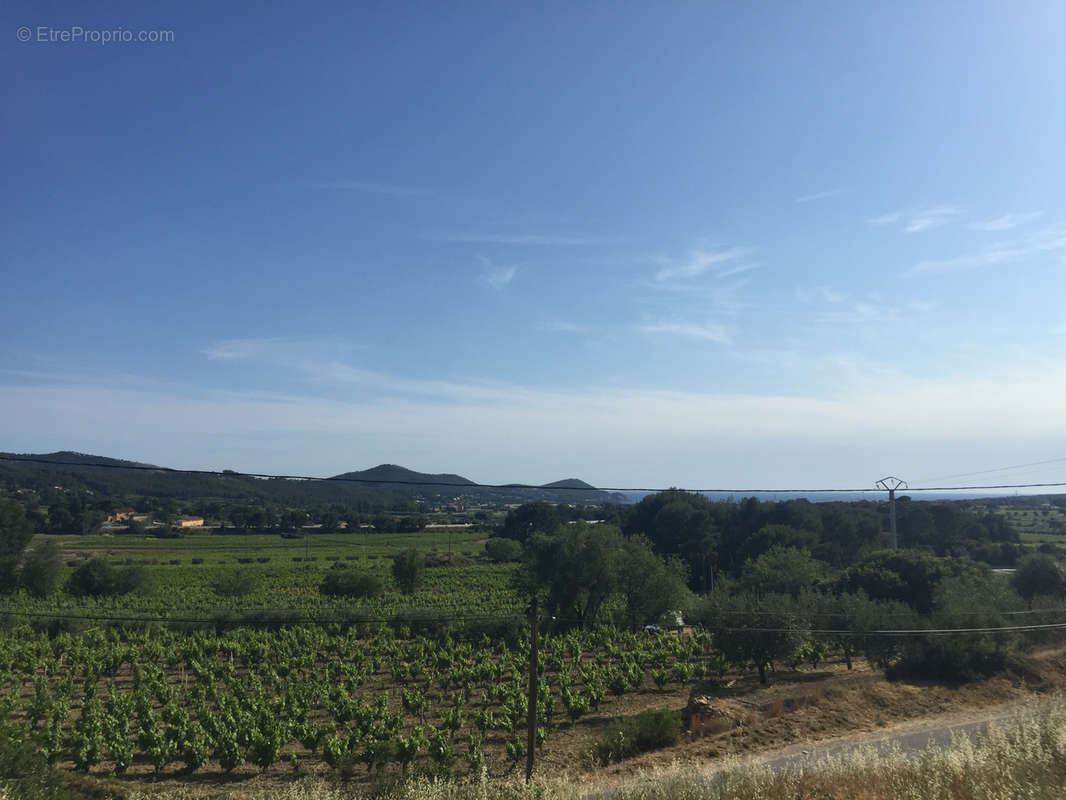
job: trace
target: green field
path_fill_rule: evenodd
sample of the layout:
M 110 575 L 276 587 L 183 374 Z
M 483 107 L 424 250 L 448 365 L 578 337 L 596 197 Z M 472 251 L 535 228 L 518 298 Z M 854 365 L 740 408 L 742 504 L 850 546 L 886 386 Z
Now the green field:
M 257 611 L 291 611 L 303 618 L 328 618 L 353 614 L 370 617 L 389 616 L 402 609 L 432 609 L 439 615 L 505 614 L 518 610 L 521 604 L 508 585 L 514 564 L 494 564 L 484 559 L 484 535 L 461 530 L 404 534 L 325 534 L 290 540 L 277 535 L 192 535 L 177 539 L 121 536 L 52 536 L 59 546 L 64 563 L 62 582 L 80 562 L 101 556 L 117 567 L 142 568 L 148 577 L 143 590 L 117 597 L 79 598 L 60 592 L 46 599 L 34 599 L 22 592 L 5 599 L 0 610 L 45 615 L 52 613 L 96 615 L 116 614 L 180 619 Z M 321 595 L 317 589 L 328 571 L 339 567 L 377 574 L 386 586 L 382 595 L 363 601 Z M 425 553 L 429 564 L 416 591 L 410 597 L 399 592 L 391 577 L 392 555 L 412 547 Z M 250 578 L 251 590 L 240 596 L 221 596 L 215 589 L 216 582 L 235 573 Z
M 1037 507 L 1021 507 L 1010 505 L 1002 505 L 995 508 L 995 513 L 1005 516 L 1013 529 L 1017 531 L 1025 542 L 1066 542 L 1066 515 L 1061 508 L 1048 504 Z M 1049 538 L 1031 539 L 1036 536 Z

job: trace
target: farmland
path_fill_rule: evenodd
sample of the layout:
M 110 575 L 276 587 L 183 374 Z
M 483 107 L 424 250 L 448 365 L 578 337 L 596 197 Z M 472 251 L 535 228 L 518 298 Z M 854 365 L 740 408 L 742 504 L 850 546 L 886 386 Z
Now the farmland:
M 1049 626 L 1062 621 L 1063 587 L 1052 557 L 1034 554 L 1047 569 L 1020 583 L 971 559 L 915 549 L 879 551 L 878 510 L 872 505 L 720 504 L 675 491 L 637 503 L 618 524 L 565 521 L 546 503 L 517 507 L 505 516 L 495 536 L 463 526 L 397 533 L 388 520 L 324 530 L 317 521 L 291 529 L 257 530 L 112 527 L 99 534 L 27 533 L 17 582 L 0 604 L 0 680 L 8 740 L 26 742 L 64 775 L 109 786 L 114 794 L 160 786 L 198 788 L 208 794 L 266 788 L 311 776 L 360 788 L 419 775 L 505 780 L 525 765 L 532 596 L 542 601 L 534 747 L 544 768 L 608 774 L 673 754 L 702 755 L 697 739 L 684 741 L 680 713 L 694 690 L 715 699 L 707 753 L 738 753 L 964 703 L 980 704 L 1012 695 L 1012 683 L 1000 683 L 987 693 L 932 688 L 919 697 L 904 687 L 885 688 L 883 675 L 979 683 L 1004 672 L 1029 677 L 1023 653 L 1058 641 Z M 908 538 L 941 550 L 1004 557 L 1015 544 L 999 518 L 948 506 L 905 507 L 899 517 Z M 942 637 L 898 633 L 1005 626 L 1032 622 L 1032 632 Z M 679 630 L 644 629 L 681 608 L 690 624 Z M 708 562 L 718 564 L 715 591 L 697 594 Z M 26 514 L 8 502 L 11 531 L 27 531 Z M 420 564 L 411 583 L 397 567 L 409 557 Z M 1052 668 L 1048 685 L 1062 683 Z
M 487 563 L 484 558 L 483 535 L 458 531 L 379 535 L 337 534 L 290 538 L 273 535 L 192 535 L 177 539 L 119 536 L 42 536 L 57 543 L 64 563 L 61 581 L 79 564 L 98 556 L 118 567 L 140 567 L 148 577 L 142 590 L 117 598 L 79 598 L 60 593 L 39 601 L 22 594 L 5 602 L 6 609 L 45 614 L 56 612 L 76 614 L 102 612 L 163 617 L 182 617 L 263 610 L 284 611 L 311 617 L 353 613 L 379 617 L 405 608 L 432 608 L 444 614 L 508 613 L 518 609 L 518 600 L 507 587 L 513 565 Z M 355 604 L 344 599 L 321 595 L 317 589 L 328 569 L 345 567 L 379 575 L 386 587 L 383 595 Z M 391 556 L 412 546 L 430 557 L 425 577 L 413 596 L 402 596 L 390 579 Z M 220 578 L 237 574 L 247 579 L 247 590 L 238 595 L 220 596 L 215 588 Z
M 285 759 L 289 766 L 326 764 L 351 777 L 391 768 L 430 767 L 436 772 L 505 773 L 524 757 L 525 692 L 528 658 L 527 640 L 470 642 L 414 636 L 408 631 L 300 626 L 276 630 L 198 631 L 179 633 L 157 629 L 61 634 L 53 639 L 24 629 L 5 637 L 0 648 L 0 681 L 4 686 L 5 715 L 25 726 L 50 761 L 81 770 L 128 774 L 253 774 Z M 538 699 L 538 742 L 544 746 L 560 724 L 575 722 L 626 693 L 665 690 L 724 667 L 723 660 L 706 655 L 706 635 L 626 634 L 603 630 L 545 637 L 542 642 L 543 671 Z

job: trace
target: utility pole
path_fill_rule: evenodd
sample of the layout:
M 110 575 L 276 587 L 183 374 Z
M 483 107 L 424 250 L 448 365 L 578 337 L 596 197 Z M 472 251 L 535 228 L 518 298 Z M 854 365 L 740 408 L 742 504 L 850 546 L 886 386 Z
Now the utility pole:
M 530 614 L 531 630 L 527 717 L 527 741 L 526 782 L 530 782 L 533 774 L 536 739 L 537 721 L 538 665 L 538 603 L 535 591 L 532 597 Z
M 901 479 L 891 476 L 879 480 L 875 483 L 880 488 L 889 492 L 890 516 L 891 547 L 893 550 L 898 549 L 897 519 L 896 515 L 895 496 L 896 490 L 901 488 L 905 489 L 908 488 L 907 482 Z

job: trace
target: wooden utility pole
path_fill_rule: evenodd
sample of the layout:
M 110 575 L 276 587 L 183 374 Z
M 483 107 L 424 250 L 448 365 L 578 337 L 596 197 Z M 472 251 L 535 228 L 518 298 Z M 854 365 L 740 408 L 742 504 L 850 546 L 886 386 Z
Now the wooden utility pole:
M 535 592 L 532 597 L 530 614 L 531 630 L 527 716 L 527 740 L 526 781 L 531 782 L 534 766 L 537 724 L 538 666 L 538 602 Z
M 896 490 L 901 488 L 905 489 L 908 488 L 907 482 L 895 477 L 890 476 L 877 481 L 877 486 L 889 492 L 891 548 L 894 550 L 898 548 L 897 519 L 896 515 L 895 496 Z

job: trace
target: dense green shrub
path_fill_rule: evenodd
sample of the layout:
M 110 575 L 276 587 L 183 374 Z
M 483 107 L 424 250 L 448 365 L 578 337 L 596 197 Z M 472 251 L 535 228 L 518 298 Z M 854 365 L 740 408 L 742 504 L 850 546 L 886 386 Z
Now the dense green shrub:
M 53 539 L 45 539 L 27 552 L 22 569 L 21 580 L 23 587 L 32 595 L 39 598 L 47 597 L 57 589 L 61 564 L 58 547 Z
M 129 567 L 118 570 L 103 558 L 96 557 L 82 564 L 74 571 L 68 580 L 66 588 L 67 592 L 78 597 L 94 597 L 126 594 L 147 587 L 150 579 L 148 571 L 143 567 Z
M 378 576 L 365 572 L 331 569 L 325 576 L 319 588 L 320 593 L 332 596 L 342 596 L 360 599 L 375 597 L 383 592 L 383 583 Z
M 1061 595 L 1066 587 L 1066 581 L 1055 559 L 1050 555 L 1043 553 L 1035 553 L 1027 556 L 1019 562 L 1011 580 L 1012 587 L 1024 598 L 1030 602 L 1036 595 Z
M 238 569 L 224 573 L 215 580 L 212 586 L 215 593 L 221 596 L 228 597 L 246 596 L 254 591 L 258 582 L 253 574 Z
M 17 736 L 12 736 L 10 731 L 0 730 L 0 788 L 0 796 L 15 798 L 22 800 L 61 800 L 70 796 L 64 788 L 61 774 L 50 765 L 45 757 L 33 743 Z
M 620 761 L 638 754 L 675 745 L 680 740 L 681 730 L 680 712 L 667 709 L 652 709 L 632 717 L 620 718 L 613 721 L 608 727 L 602 738 L 594 745 L 594 755 L 597 761 L 604 765 Z
M 519 542 L 508 538 L 492 537 L 485 544 L 485 551 L 488 558 L 495 563 L 500 563 L 518 561 L 522 554 L 522 547 Z
M 393 557 L 392 573 L 396 582 L 404 594 L 413 594 L 424 572 L 426 564 L 426 558 L 414 548 L 410 548 L 401 552 Z

